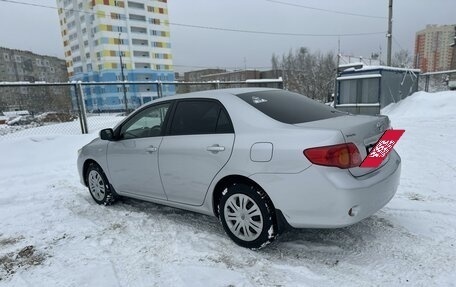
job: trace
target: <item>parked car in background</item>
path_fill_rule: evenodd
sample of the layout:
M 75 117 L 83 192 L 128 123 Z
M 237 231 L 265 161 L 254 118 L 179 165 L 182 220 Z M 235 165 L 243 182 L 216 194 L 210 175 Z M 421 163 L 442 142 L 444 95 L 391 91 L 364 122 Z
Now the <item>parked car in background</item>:
M 261 88 L 242 88 L 199 92 L 163 98 L 142 106 L 122 121 L 113 129 L 102 129 L 99 137 L 79 150 L 78 167 L 81 180 L 97 204 L 111 204 L 120 196 L 131 197 L 219 217 L 228 236 L 239 245 L 248 248 L 260 248 L 271 242 L 288 226 L 299 228 L 335 228 L 354 224 L 378 211 L 394 196 L 399 182 L 401 162 L 399 155 L 393 150 L 379 168 L 359 168 L 360 163 L 390 124 L 387 116 L 358 116 L 347 114 L 298 94 L 282 90 Z
M 0 111 L 0 124 L 6 124 L 8 118 L 3 114 L 4 113 Z
M 448 84 L 449 89 L 452 90 L 456 90 L 456 80 L 452 80 L 454 81 L 449 81 Z
M 26 125 L 31 123 L 34 122 L 34 118 L 30 113 L 29 111 L 25 110 L 20 110 L 16 111 L 6 111 L 2 113 L 5 115 L 6 119 L 5 123 L 9 125 Z
M 74 115 L 69 113 L 59 112 L 47 112 L 42 114 L 37 117 L 38 121 L 45 123 L 48 122 L 55 122 L 53 123 L 60 122 L 68 122 L 76 120 L 78 117 Z

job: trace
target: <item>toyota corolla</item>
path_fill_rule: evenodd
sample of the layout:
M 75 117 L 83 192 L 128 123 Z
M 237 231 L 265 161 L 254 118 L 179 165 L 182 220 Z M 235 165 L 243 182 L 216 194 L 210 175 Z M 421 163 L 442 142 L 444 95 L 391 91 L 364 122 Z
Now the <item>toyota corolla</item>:
M 102 130 L 99 137 L 79 150 L 78 167 L 81 181 L 88 189 L 96 203 L 110 205 L 120 196 L 135 198 L 218 217 L 229 237 L 241 247 L 260 248 L 271 242 L 288 226 L 296 228 L 337 228 L 353 224 L 373 214 L 389 202 L 396 192 L 400 176 L 401 159 L 394 149 L 377 168 L 360 168 L 359 165 L 390 124 L 387 116 L 368 116 L 347 114 L 298 94 L 282 90 L 263 88 L 242 88 L 198 92 L 163 98 L 144 105 L 120 122 L 115 128 Z

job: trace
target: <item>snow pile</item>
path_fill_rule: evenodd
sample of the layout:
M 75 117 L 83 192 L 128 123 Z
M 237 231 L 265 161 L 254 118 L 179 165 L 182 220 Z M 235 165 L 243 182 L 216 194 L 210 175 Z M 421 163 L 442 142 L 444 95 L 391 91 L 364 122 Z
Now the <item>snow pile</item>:
M 394 117 L 407 118 L 414 117 L 419 118 L 452 117 L 456 116 L 456 92 L 449 91 L 451 92 L 438 92 L 434 93 L 418 92 L 409 97 L 406 98 L 398 103 L 394 103 L 389 105 L 382 110 L 382 113 Z
M 42 134 L 48 126 L 23 131 L 31 133 L 40 131 L 41 135 L 26 135 L 0 141 L 0 286 L 278 286 L 448 286 L 456 283 L 456 192 L 456 162 L 451 154 L 456 142 L 456 117 L 447 111 L 455 108 L 456 92 L 434 94 L 418 93 L 383 111 L 390 116 L 394 127 L 407 130 L 397 146 L 403 162 L 401 183 L 397 194 L 389 204 L 375 215 L 350 227 L 331 230 L 316 229 L 296 230 L 286 234 L 277 242 L 258 252 L 240 248 L 227 237 L 216 218 L 139 201 L 127 199 L 109 207 L 95 205 L 86 188 L 79 183 L 76 167 L 77 149 L 97 136 L 95 128 L 90 135 L 70 135 L 54 134 L 51 129 L 47 135 Z M 108 127 L 108 121 L 96 127 Z

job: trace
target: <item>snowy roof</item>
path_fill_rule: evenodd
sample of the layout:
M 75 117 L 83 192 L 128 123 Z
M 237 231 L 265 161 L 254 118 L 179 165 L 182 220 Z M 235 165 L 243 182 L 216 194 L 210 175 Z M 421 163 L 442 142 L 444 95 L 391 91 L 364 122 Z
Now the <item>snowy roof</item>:
M 351 68 L 347 69 L 341 73 L 346 72 L 359 72 L 364 71 L 383 70 L 394 71 L 409 72 L 413 72 L 418 73 L 422 71 L 419 69 L 400 68 L 396 67 L 384 66 L 368 66 L 364 65 L 363 67 L 359 69 Z
M 350 76 L 346 76 L 342 75 L 341 77 L 337 77 L 337 80 L 347 80 L 364 79 L 376 78 L 380 78 L 383 77 L 379 74 L 363 74 L 365 75 Z
M 245 82 L 248 83 L 259 83 L 266 82 L 264 83 L 275 82 L 281 82 L 283 81 L 282 77 L 280 77 L 276 79 L 275 78 L 271 79 L 246 79 Z
M 358 66 L 364 66 L 365 64 L 361 62 L 353 62 L 355 63 L 341 64 L 340 63 L 339 68 L 343 68 L 356 66 L 360 65 Z

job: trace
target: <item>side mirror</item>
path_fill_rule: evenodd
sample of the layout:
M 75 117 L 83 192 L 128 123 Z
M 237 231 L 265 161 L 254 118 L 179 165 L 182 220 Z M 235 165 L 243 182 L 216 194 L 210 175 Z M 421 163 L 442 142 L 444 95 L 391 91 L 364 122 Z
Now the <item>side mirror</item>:
M 108 129 L 104 129 L 100 131 L 99 135 L 101 140 L 106 140 L 110 141 L 114 140 L 114 133 L 113 129 L 109 128 Z

